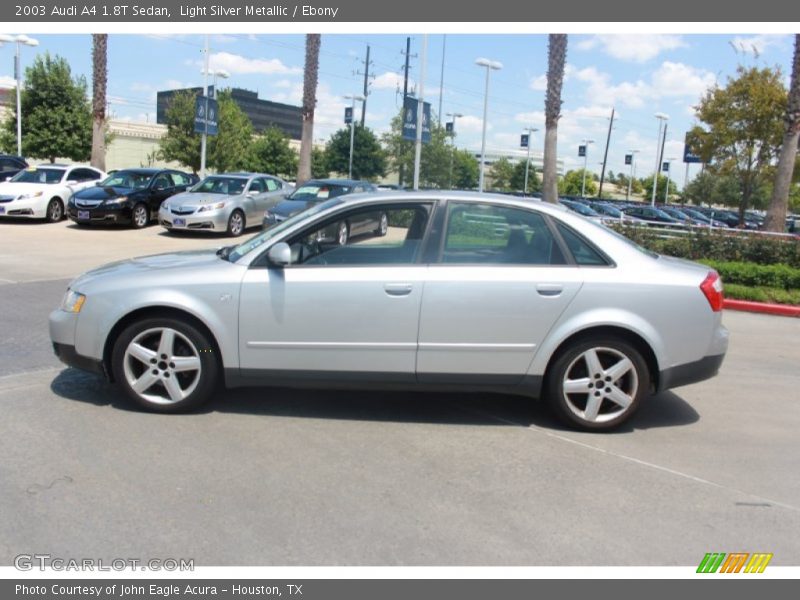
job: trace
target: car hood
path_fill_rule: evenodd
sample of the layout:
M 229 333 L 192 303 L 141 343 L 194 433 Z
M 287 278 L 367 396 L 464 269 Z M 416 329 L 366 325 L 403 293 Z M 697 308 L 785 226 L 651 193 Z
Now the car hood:
M 105 200 L 122 196 L 130 195 L 139 191 L 132 188 L 118 187 L 108 187 L 94 186 L 77 192 L 74 196 L 76 199 L 93 200 Z
M 270 209 L 270 212 L 281 216 L 288 217 L 303 211 L 310 207 L 325 200 L 312 199 L 306 200 L 291 200 L 287 199 L 280 202 Z
M 71 288 L 83 293 L 88 288 L 99 285 L 105 287 L 121 286 L 130 282 L 140 282 L 144 284 L 153 282 L 154 278 L 172 281 L 197 279 L 200 273 L 206 273 L 210 270 L 233 265 L 216 255 L 217 249 L 203 249 L 145 256 L 109 263 L 84 273 L 69 283 Z
M 231 195 L 210 193 L 188 192 L 184 192 L 173 196 L 168 200 L 170 207 L 191 207 L 198 206 L 237 199 L 239 195 Z
M 40 191 L 45 192 L 49 190 L 53 190 L 57 188 L 58 184 L 25 183 L 18 182 L 2 182 L 0 185 L 0 195 L 11 195 L 15 196 Z

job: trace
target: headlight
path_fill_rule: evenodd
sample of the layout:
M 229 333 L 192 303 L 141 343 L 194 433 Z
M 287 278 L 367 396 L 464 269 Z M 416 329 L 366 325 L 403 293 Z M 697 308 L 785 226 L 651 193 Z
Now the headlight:
M 78 293 L 70 289 L 68 289 L 62 301 L 61 310 L 73 313 L 79 313 L 85 301 L 86 297 L 85 295 Z
M 221 202 L 211 205 L 203 206 L 198 209 L 198 212 L 203 212 L 220 209 L 224 208 L 226 206 L 226 202 Z
M 43 195 L 43 194 L 42 190 L 37 192 L 32 192 L 20 195 L 18 198 L 18 200 L 30 199 L 31 198 L 39 197 Z
M 106 205 L 115 204 L 119 204 L 123 203 L 128 200 L 128 196 L 123 196 L 121 197 L 114 198 L 110 199 L 107 199 L 105 202 Z
M 160 210 L 163 210 L 168 211 L 170 207 L 170 205 L 166 202 L 165 202 L 160 205 Z

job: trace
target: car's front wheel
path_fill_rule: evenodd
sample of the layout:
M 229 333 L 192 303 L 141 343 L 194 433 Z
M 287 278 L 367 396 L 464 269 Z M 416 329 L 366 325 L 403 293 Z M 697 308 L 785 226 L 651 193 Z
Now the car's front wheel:
M 46 222 L 57 222 L 61 221 L 64 217 L 64 208 L 63 204 L 59 198 L 54 198 L 49 201 L 46 211 Z
M 388 231 L 388 215 L 385 213 L 381 213 L 378 224 L 378 226 L 374 232 L 375 235 L 382 237 L 386 235 Z
M 114 378 L 128 396 L 142 407 L 155 412 L 179 412 L 198 406 L 211 397 L 219 379 L 220 367 L 211 342 L 205 334 L 189 322 L 177 319 L 151 318 L 138 321 L 127 327 L 117 339 L 112 350 L 111 365 Z
M 343 221 L 338 225 L 336 238 L 337 242 L 340 246 L 346 245 L 349 238 L 349 228 L 347 223 Z
M 131 220 L 132 228 L 139 229 L 146 227 L 149 222 L 149 218 L 148 209 L 146 205 L 142 203 L 138 203 L 133 207 Z
M 548 373 L 546 392 L 548 401 L 558 416 L 569 425 L 585 430 L 596 431 L 613 429 L 627 420 L 635 413 L 644 397 L 649 393 L 650 375 L 646 362 L 639 351 L 626 341 L 613 337 L 599 337 L 583 340 L 566 349 L 556 359 Z
M 243 213 L 237 209 L 232 212 L 228 220 L 227 233 L 229 237 L 237 237 L 241 235 L 245 228 L 245 218 Z

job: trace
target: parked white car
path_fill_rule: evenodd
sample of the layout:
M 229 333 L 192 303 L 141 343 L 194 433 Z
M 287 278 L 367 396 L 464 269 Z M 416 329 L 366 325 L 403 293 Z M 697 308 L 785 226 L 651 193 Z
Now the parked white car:
M 106 173 L 92 167 L 72 165 L 46 164 L 27 168 L 21 171 L 10 180 L 0 183 L 0 217 L 10 217 L 34 219 L 44 219 L 51 223 L 62 220 L 65 215 L 65 207 L 71 197 L 76 191 L 92 186 L 106 177 Z

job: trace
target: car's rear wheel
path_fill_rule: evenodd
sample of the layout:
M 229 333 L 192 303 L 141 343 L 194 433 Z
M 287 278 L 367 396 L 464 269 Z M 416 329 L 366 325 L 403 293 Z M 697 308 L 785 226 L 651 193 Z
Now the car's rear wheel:
M 241 235 L 245 228 L 245 218 L 243 213 L 237 209 L 232 212 L 228 220 L 227 233 L 229 237 L 237 237 Z
M 349 229 L 347 223 L 343 221 L 338 225 L 337 230 L 337 235 L 336 239 L 338 244 L 342 246 L 346 245 L 349 238 Z
M 600 431 L 615 428 L 633 416 L 650 387 L 650 374 L 646 363 L 640 352 L 626 341 L 613 337 L 598 337 L 583 340 L 568 348 L 559 355 L 548 372 L 546 388 L 547 399 L 558 416 L 569 425 L 583 430 Z
M 150 318 L 136 322 L 125 329 L 115 342 L 112 353 L 111 364 L 114 378 L 128 396 L 142 407 L 155 412 L 179 412 L 198 406 L 210 398 L 218 382 L 220 368 L 213 351 L 213 346 L 207 335 L 188 322 L 176 319 Z
M 46 212 L 46 222 L 57 222 L 61 221 L 64 217 L 64 208 L 63 204 L 59 198 L 54 198 L 49 201 Z
M 131 219 L 132 228 L 139 229 L 146 227 L 149 221 L 148 208 L 142 203 L 138 203 L 133 207 Z
M 374 232 L 376 236 L 382 237 L 386 235 L 388 231 L 388 215 L 385 213 L 381 213 L 379 220 L 378 226 Z

